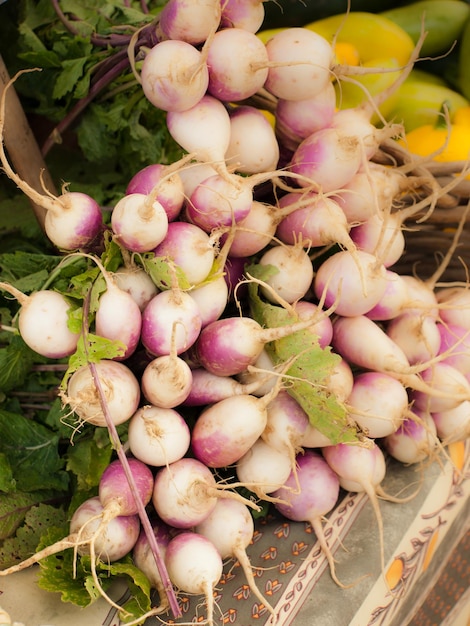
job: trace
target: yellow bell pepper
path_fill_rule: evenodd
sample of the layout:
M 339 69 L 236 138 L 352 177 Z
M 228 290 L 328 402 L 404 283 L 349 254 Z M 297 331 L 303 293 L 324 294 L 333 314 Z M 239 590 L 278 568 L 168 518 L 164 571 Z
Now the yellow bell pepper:
M 439 162 L 464 161 L 470 159 L 470 105 L 459 109 L 455 112 L 453 122 L 447 127 L 443 121 L 435 125 L 427 124 L 417 127 L 407 133 L 404 139 L 400 140 L 401 145 L 405 146 L 411 153 L 419 156 L 426 157 L 434 154 L 433 160 Z

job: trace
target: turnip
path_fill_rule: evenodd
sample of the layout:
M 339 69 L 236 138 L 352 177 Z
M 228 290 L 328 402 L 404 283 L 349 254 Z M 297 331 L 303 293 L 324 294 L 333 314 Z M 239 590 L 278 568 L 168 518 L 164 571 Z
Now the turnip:
M 240 173 L 247 174 L 254 174 L 274 170 L 278 164 L 280 152 L 274 129 L 266 117 L 260 110 L 248 105 L 242 105 L 234 108 L 230 113 L 230 122 L 231 126 L 230 141 L 225 155 L 225 159 L 229 167 Z
M 352 390 L 346 402 L 349 418 L 355 421 L 368 437 L 376 439 L 384 437 L 396 431 L 407 415 L 409 402 L 408 395 L 404 386 L 395 378 L 382 372 L 363 372 L 355 376 Z
M 205 408 L 197 418 L 192 431 L 191 442 L 191 448 L 195 457 L 209 467 L 214 468 L 222 468 L 237 462 L 251 447 L 262 434 L 266 427 L 268 415 L 267 408 L 270 402 L 279 392 L 280 378 L 274 388 L 264 396 L 258 397 L 248 394 L 241 394 L 223 399 Z
M 155 107 L 164 111 L 172 111 L 179 112 L 187 110 L 196 105 L 206 92 L 209 80 L 209 74 L 204 54 L 191 44 L 178 40 L 166 40 L 158 43 L 148 51 L 143 61 L 140 78 L 145 96 Z
M 209 164 L 217 171 L 226 175 L 225 154 L 229 145 L 231 128 L 229 113 L 223 104 L 213 96 L 207 94 L 196 100 L 192 106 L 186 109 L 169 111 L 167 115 L 167 126 L 170 134 L 177 143 L 186 151 L 193 154 L 198 161 Z
M 204 595 L 207 609 L 207 616 L 204 622 L 210 626 L 214 624 L 213 614 L 214 606 L 214 588 L 222 576 L 223 564 L 221 556 L 211 541 L 194 532 L 182 532 L 169 541 L 166 551 L 165 560 L 171 580 L 177 588 L 186 593 Z
M 134 413 L 139 405 L 141 392 L 139 382 L 129 367 L 122 362 L 104 359 L 95 364 L 96 370 L 103 393 L 106 399 L 108 412 L 116 426 L 128 420 Z M 61 393 L 63 404 L 68 404 L 81 421 L 102 427 L 107 425 L 99 393 L 97 389 L 91 368 L 87 365 L 83 365 L 76 370 L 68 380 L 66 392 Z
M 437 326 L 440 337 L 439 354 L 445 354 L 446 356 L 443 362 L 447 363 L 455 367 L 464 374 L 470 373 L 470 329 L 465 328 L 457 325 L 444 323 L 438 323 Z
M 322 524 L 322 518 L 332 510 L 338 501 L 340 484 L 337 474 L 329 466 L 322 456 L 313 450 L 306 450 L 297 456 L 297 473 L 292 471 L 284 486 L 271 494 L 281 500 L 273 506 L 288 519 L 299 522 L 309 522 L 313 529 L 322 550 L 328 562 L 333 580 L 341 587 L 346 587 L 336 576 L 334 559 L 325 537 Z
M 221 317 L 226 308 L 229 296 L 228 287 L 227 282 L 222 274 L 218 278 L 214 278 L 197 287 L 187 292 L 196 303 L 198 307 L 201 319 L 201 326 L 202 328 Z
M 205 42 L 211 34 L 216 31 L 219 25 L 221 12 L 219 0 L 193 0 L 190 2 L 182 2 L 179 0 L 169 0 L 162 9 L 159 15 L 158 27 L 164 38 L 174 40 L 179 40 L 196 46 Z
M 236 498 L 258 510 L 258 506 L 248 501 L 239 494 L 231 489 L 231 484 L 218 484 L 211 470 L 203 463 L 197 459 L 189 457 L 184 457 L 158 470 L 155 479 L 152 500 L 156 513 L 167 524 L 179 529 L 189 529 L 202 522 L 205 518 L 214 508 L 218 498 Z
M 227 316 L 212 322 L 202 329 L 194 346 L 196 357 L 200 365 L 210 372 L 219 376 L 233 376 L 243 372 L 256 361 L 266 344 L 318 323 L 318 314 L 311 319 L 299 320 L 285 326 L 270 328 L 263 328 L 260 324 L 250 317 L 243 317 Z
M 270 65 L 267 79 L 264 86 L 268 91 L 277 97 L 289 100 L 303 100 L 314 96 L 322 91 L 330 81 L 331 77 L 330 69 L 333 65 L 334 55 L 332 47 L 326 39 L 311 30 L 302 28 L 288 28 L 276 33 L 266 42 L 266 48 Z
M 68 316 L 71 311 L 71 305 L 61 293 L 51 290 L 45 289 L 34 292 L 28 296 L 8 283 L 0 282 L 0 288 L 13 296 L 21 306 L 18 317 L 18 328 L 22 338 L 29 348 L 41 355 L 48 358 L 58 359 L 69 356 L 75 352 L 80 335 L 71 331 L 68 326 Z
M 206 232 L 197 225 L 181 221 L 176 221 L 168 224 L 168 231 L 164 239 L 153 251 L 156 257 L 161 257 L 172 261 L 180 268 L 191 285 L 197 285 L 205 280 L 211 271 L 215 258 L 215 252 L 214 243 Z
M 255 34 L 263 24 L 265 13 L 262 0 L 221 0 L 222 13 L 221 18 L 221 26 L 225 28 L 235 27 L 244 29 Z
M 428 361 L 438 354 L 441 342 L 441 338 L 437 324 L 435 319 L 425 314 L 411 313 L 404 313 L 395 317 L 387 324 L 386 333 L 403 351 L 412 365 Z
M 378 214 L 371 215 L 367 220 L 352 228 L 350 232 L 351 239 L 357 246 L 360 249 L 375 255 L 387 267 L 394 265 L 403 255 L 405 248 L 405 238 L 402 229 L 402 219 L 398 213 L 380 215 Z
M 429 385 L 436 392 L 433 396 L 425 391 L 414 391 L 412 397 L 414 404 L 418 409 L 430 411 L 432 413 L 445 411 L 456 408 L 463 400 L 470 400 L 470 383 L 462 372 L 450 365 L 443 362 L 435 362 L 421 372 L 422 380 Z
M 436 427 L 437 436 L 441 439 L 443 445 L 447 445 L 456 442 L 467 440 L 470 435 L 470 401 L 463 401 L 452 408 L 441 411 L 436 411 L 431 414 L 434 423 Z
M 154 356 L 168 355 L 175 350 L 178 355 L 190 348 L 198 338 L 201 328 L 202 321 L 197 304 L 187 293 L 177 288 L 173 288 L 168 290 L 159 292 L 148 304 L 142 313 L 142 325 L 141 340 L 146 349 Z
M 180 413 L 174 409 L 148 405 L 144 405 L 137 410 L 129 421 L 128 434 L 128 441 L 129 449 L 136 458 L 150 466 L 159 467 L 175 462 L 184 456 L 189 449 L 190 441 L 190 433 L 188 425 Z
M 8 91 L 13 84 L 24 71 L 20 71 L 6 83 L 0 102 L 0 159 L 4 172 L 31 201 L 46 210 L 44 227 L 46 234 L 50 240 L 57 248 L 68 251 L 87 247 L 98 238 L 103 228 L 103 220 L 101 208 L 95 200 L 85 193 L 65 190 L 60 196 L 56 197 L 45 188 L 43 194 L 39 193 L 18 175 L 12 168 L 6 156 L 4 142 L 5 116 L 5 102 Z
M 436 426 L 431 415 L 427 412 L 414 411 L 413 416 L 408 418 L 403 421 L 395 432 L 385 437 L 382 441 L 383 446 L 390 456 L 405 464 L 411 464 L 420 463 L 427 460 L 431 460 L 438 444 Z
M 283 242 L 291 245 L 300 240 L 308 247 L 319 247 L 333 244 L 337 244 L 353 252 L 356 246 L 349 235 L 350 227 L 342 210 L 335 200 L 318 193 L 312 192 L 297 193 L 291 192 L 282 197 L 278 203 L 280 216 L 282 216 L 277 226 L 276 235 Z
M 37 552 L 31 557 L 15 565 L 0 571 L 0 576 L 5 576 L 25 569 L 47 557 L 72 547 L 81 555 L 91 555 L 91 571 L 95 585 L 101 596 L 105 598 L 107 602 L 120 611 L 124 610 L 110 598 L 102 588 L 96 572 L 96 560 L 99 559 L 106 563 L 117 561 L 130 553 L 138 538 L 140 530 L 139 516 L 135 515 L 126 515 L 114 517 L 105 524 L 101 523 L 104 509 L 99 497 L 95 496 L 87 499 L 76 509 L 71 518 L 69 527 L 70 533 L 67 537 Z
M 111 227 L 119 243 L 131 251 L 142 253 L 151 251 L 164 239 L 168 228 L 168 216 L 162 204 L 153 198 L 152 194 L 145 195 L 138 192 L 123 196 L 114 206 L 111 216 Z
M 336 103 L 336 93 L 332 82 L 328 82 L 320 92 L 310 98 L 299 100 L 278 99 L 275 114 L 275 124 L 276 132 L 280 137 L 280 141 L 294 150 L 301 141 L 316 131 L 329 126 L 333 119 Z
M 470 291 L 468 287 L 460 286 L 454 287 L 447 287 L 441 288 L 436 291 L 436 298 L 439 305 L 439 316 L 442 321 L 448 324 L 453 324 L 470 330 Z
M 257 379 L 246 383 L 239 382 L 230 376 L 220 376 L 212 373 L 201 367 L 197 367 L 192 370 L 192 384 L 191 389 L 187 397 L 182 404 L 186 406 L 202 406 L 214 403 L 226 398 L 236 395 L 251 393 L 256 394 L 262 386 L 262 380 Z
M 159 202 L 164 209 L 167 215 L 168 221 L 174 221 L 179 215 L 184 203 L 184 189 L 183 182 L 178 170 L 170 166 L 158 163 L 154 163 L 147 166 L 138 171 L 130 180 L 126 188 L 125 194 L 127 195 L 136 193 L 141 194 L 148 195 L 156 188 L 155 200 Z
M 236 463 L 235 470 L 239 482 L 243 484 L 261 500 L 273 501 L 269 494 L 282 486 L 287 479 L 292 469 L 292 460 L 287 454 L 276 449 L 269 445 L 260 437 L 243 456 Z
M 147 272 L 142 268 L 135 264 L 129 264 L 118 268 L 113 274 L 114 281 L 121 290 L 128 292 L 137 304 L 140 310 L 143 311 L 145 307 L 152 298 L 158 291 L 157 287 Z
M 165 588 L 154 558 L 146 533 L 142 529 L 132 551 L 132 559 L 136 566 L 145 574 L 149 581 L 152 588 L 156 589 L 159 595 L 160 603 L 158 609 L 158 613 L 162 613 L 167 611 L 169 607 L 165 592 Z M 152 528 L 156 541 L 159 545 L 163 560 L 164 558 L 166 549 L 171 537 L 170 528 L 160 520 L 151 522 Z
M 153 359 L 145 367 L 141 379 L 141 386 L 142 392 L 146 399 L 152 404 L 158 407 L 164 408 L 172 408 L 177 406 L 186 400 L 190 392 L 192 384 L 192 373 L 189 365 L 172 350 L 169 355 L 162 355 Z
M 260 252 L 272 242 L 275 234 L 277 221 L 276 216 L 276 207 L 266 203 L 254 200 L 246 217 L 239 221 L 233 228 L 234 233 L 230 232 L 232 237 L 231 241 L 229 254 L 231 258 L 236 257 L 249 257 Z
M 366 369 L 386 373 L 396 378 L 404 385 L 420 393 L 421 402 L 426 403 L 431 399 L 449 403 L 462 401 L 469 398 L 468 391 L 468 382 L 457 370 L 444 387 L 439 389 L 432 379 L 433 368 L 444 364 L 428 362 L 415 366 L 411 366 L 404 352 L 393 340 L 389 338 L 380 326 L 365 316 L 355 317 L 338 317 L 333 323 L 333 338 L 332 342 L 334 349 L 350 363 Z M 425 380 L 417 374 L 424 371 L 428 371 Z M 453 382 L 452 391 L 449 385 Z
M 236 102 L 244 100 L 256 94 L 263 86 L 268 75 L 268 56 L 265 45 L 255 34 L 240 28 L 231 27 L 222 29 L 215 33 L 208 46 L 207 63 L 209 70 L 209 78 L 208 93 L 222 101 L 229 102 Z
M 303 140 L 296 149 L 290 162 L 289 171 L 299 175 L 299 184 L 303 187 L 312 187 L 325 193 L 335 191 L 348 183 L 357 172 L 364 158 L 359 140 L 352 134 L 346 134 L 335 128 L 327 127 L 313 133 Z
M 240 502 L 233 500 L 222 499 L 217 502 L 215 507 L 206 519 L 195 527 L 196 532 L 211 541 L 223 559 L 234 558 L 238 561 L 243 570 L 251 591 L 263 605 L 258 609 L 261 615 L 264 607 L 275 617 L 274 609 L 264 597 L 256 584 L 251 564 L 247 553 L 247 549 L 253 539 L 254 531 L 254 525 L 253 518 L 247 506 Z
M 259 264 L 264 266 L 271 265 L 278 271 L 276 273 L 266 278 L 265 281 L 269 289 L 261 285 L 261 291 L 266 298 L 271 301 L 275 301 L 273 295 L 273 291 L 284 301 L 291 304 L 305 297 L 311 286 L 314 276 L 314 272 L 311 260 L 307 252 L 303 249 L 302 245 L 293 245 L 284 244 L 273 246 L 263 253 L 259 260 Z
M 376 443 L 371 441 L 368 446 L 341 444 L 322 447 L 321 452 L 325 460 L 338 477 L 340 485 L 347 491 L 362 492 L 366 493 L 372 505 L 378 523 L 381 563 L 383 572 L 385 571 L 384 554 L 383 521 L 377 496 L 385 496 L 381 485 L 386 473 L 386 467 L 384 454 Z
M 334 306 L 335 313 L 342 316 L 356 316 L 365 314 L 378 304 L 387 287 L 386 267 L 378 261 L 374 255 L 364 251 L 358 250 L 353 253 L 347 250 L 334 253 L 321 264 L 316 273 L 313 285 L 315 294 L 319 299 L 325 291 L 325 303 L 327 307 Z
M 385 275 L 386 281 L 386 286 L 385 291 L 376 305 L 365 314 L 369 318 L 376 321 L 385 321 L 390 320 L 401 314 L 407 307 L 409 303 L 409 294 L 407 284 L 400 274 L 387 268 Z

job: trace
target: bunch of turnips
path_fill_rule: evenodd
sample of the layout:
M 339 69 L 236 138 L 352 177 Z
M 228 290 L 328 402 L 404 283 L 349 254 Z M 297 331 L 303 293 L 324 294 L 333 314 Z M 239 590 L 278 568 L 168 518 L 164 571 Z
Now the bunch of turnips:
M 179 617 L 178 591 L 205 597 L 206 623 L 214 624 L 214 591 L 227 559 L 239 559 L 251 590 L 276 621 L 276 611 L 257 586 L 246 552 L 254 534 L 253 511 L 268 503 L 288 519 L 311 523 L 336 582 L 341 585 L 321 521 L 337 504 L 341 490 L 366 492 L 373 504 L 383 541 L 378 497 L 392 497 L 382 489 L 387 454 L 404 463 L 421 463 L 440 453 L 448 443 L 467 439 L 470 432 L 470 293 L 466 284 L 440 284 L 444 263 L 428 281 L 393 270 L 406 248 L 405 224 L 432 209 L 466 174 L 461 173 L 441 187 L 420 159 L 415 168 L 385 165 L 375 157 L 381 148 L 404 134 L 403 128 L 382 118 L 379 107 L 405 79 L 419 55 L 421 40 L 386 91 L 354 108 L 340 108 L 335 84 L 352 82 L 369 70 L 339 62 L 333 44 L 310 28 L 283 28 L 264 43 L 257 33 L 263 22 L 263 3 L 252 0 L 168 0 L 157 22 L 158 44 L 131 62 L 144 94 L 154 106 L 166 112 L 167 129 L 181 149 L 181 159 L 172 163 L 152 163 L 135 174 L 109 216 L 86 194 L 66 190 L 58 197 L 34 191 L 10 166 L 2 143 L 1 160 L 5 172 L 29 198 L 46 209 L 45 232 L 67 262 L 86 264 L 92 284 L 81 300 L 52 286 L 27 295 L 4 281 L 0 287 L 19 302 L 17 329 L 28 346 L 42 357 L 67 361 L 68 369 L 60 390 L 64 414 L 77 428 L 108 429 L 116 456 L 104 472 L 97 493 L 74 510 L 69 536 L 2 572 L 5 576 L 70 547 L 89 558 L 95 588 L 110 604 L 126 613 L 110 598 L 97 573 L 97 562 L 115 562 L 130 555 L 159 595 L 161 603 L 129 623 L 140 623 L 150 615 Z M 94 349 L 99 339 L 108 343 L 105 359 Z M 2 99 L 1 135 L 8 124 Z

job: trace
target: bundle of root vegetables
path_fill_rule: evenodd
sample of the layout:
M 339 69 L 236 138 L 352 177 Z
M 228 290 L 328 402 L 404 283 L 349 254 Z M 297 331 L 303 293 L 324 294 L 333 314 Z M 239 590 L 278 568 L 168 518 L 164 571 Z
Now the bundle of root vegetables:
M 108 430 L 116 456 L 103 474 L 97 494 L 74 510 L 69 536 L 0 574 L 9 575 L 67 548 L 89 556 L 97 590 L 117 609 L 96 575 L 96 562 L 115 562 L 129 554 L 158 592 L 159 604 L 128 623 L 141 623 L 152 614 L 164 620 L 181 617 L 178 592 L 202 595 L 207 623 L 214 624 L 214 590 L 229 559 L 238 559 L 251 589 L 275 624 L 276 612 L 257 585 L 246 553 L 254 532 L 253 512 L 267 502 L 288 519 L 311 524 L 330 565 L 331 576 L 340 585 L 321 521 L 337 504 L 341 490 L 366 492 L 374 506 L 383 549 L 379 497 L 388 497 L 382 487 L 388 455 L 405 464 L 421 464 L 446 455 L 447 444 L 468 438 L 470 431 L 470 295 L 463 252 L 468 245 L 466 162 L 440 164 L 408 153 L 403 128 L 380 117 L 379 104 L 401 84 L 419 56 L 423 36 L 391 87 L 355 108 L 337 109 L 334 79 L 354 80 L 365 69 L 338 64 L 332 44 L 313 30 L 287 27 L 264 42 L 256 34 L 262 22 L 262 3 L 184 2 L 169 0 L 157 25 L 159 42 L 148 50 L 137 73 L 147 99 L 167 113 L 168 132 L 182 148 L 182 159 L 172 164 L 151 164 L 136 173 L 105 224 L 101 207 L 86 194 L 66 190 L 59 196 L 35 191 L 14 172 L 2 147 L 3 170 L 32 201 L 46 209 L 45 233 L 67 260 L 84 259 L 96 279 L 81 304 L 81 331 L 70 330 L 77 301 L 52 287 L 26 295 L 4 281 L 0 287 L 19 302 L 18 331 L 31 350 L 50 359 L 70 359 L 61 394 L 64 410 L 78 431 L 85 425 Z M 105 338 L 116 350 L 111 358 L 96 358 L 91 338 Z M 119 250 L 121 267 L 109 271 L 106 261 L 111 244 Z M 2 101 L 1 130 L 9 124 Z M 78 348 L 87 362 L 74 361 Z M 125 426 L 125 442 L 117 433 Z

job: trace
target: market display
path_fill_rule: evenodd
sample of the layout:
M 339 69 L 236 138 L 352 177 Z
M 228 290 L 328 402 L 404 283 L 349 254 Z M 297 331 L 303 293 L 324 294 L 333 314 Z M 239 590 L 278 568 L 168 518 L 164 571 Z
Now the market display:
M 385 574 L 383 521 L 380 500 L 407 501 L 383 489 L 387 457 L 417 466 L 448 455 L 448 444 L 466 441 L 470 434 L 470 300 L 465 252 L 460 246 L 468 229 L 470 125 L 470 76 L 464 62 L 470 36 L 470 5 L 460 0 L 426 0 L 376 13 L 352 8 L 296 25 L 269 24 L 264 3 L 254 0 L 170 0 L 151 10 L 109 2 L 109 33 L 97 34 L 86 20 L 89 10 L 64 2 L 47 8 L 62 19 L 54 51 L 43 50 L 26 19 L 21 30 L 36 51 L 30 58 L 55 64 L 67 29 L 87 52 L 74 80 L 84 93 L 43 144 L 45 156 L 91 98 L 84 83 L 94 75 L 81 74 L 93 47 L 107 43 L 98 80 L 119 80 L 132 86 L 137 114 L 132 138 L 120 123 L 133 111 L 128 102 L 113 108 L 104 98 L 96 106 L 97 119 L 113 119 L 129 148 L 117 181 L 92 194 L 99 182 L 65 184 L 59 193 L 34 187 L 12 167 L 5 145 L 8 128 L 7 95 L 25 79 L 32 90 L 44 68 L 22 67 L 4 87 L 0 104 L 0 160 L 8 181 L 44 212 L 43 235 L 46 252 L 28 248 L 0 253 L 0 508 L 0 578 L 38 564 L 38 585 L 83 608 L 100 598 L 116 609 L 123 623 L 221 623 L 214 593 L 226 567 L 235 560 L 266 618 L 274 625 L 279 614 L 257 581 L 247 553 L 258 520 L 272 510 L 294 522 L 309 522 L 327 560 L 332 579 L 343 588 L 325 530 L 325 520 L 347 492 L 366 492 L 376 517 L 382 570 Z M 427 255 L 424 275 L 408 261 L 413 231 L 447 235 Z M 455 43 L 454 85 L 429 71 L 433 60 L 450 55 Z M 116 603 L 110 592 L 116 580 L 125 580 L 130 592 L 124 603 Z M 200 597 L 197 616 L 182 610 L 181 593 Z M 78 134 L 81 146 L 92 145 L 93 124 L 87 116 Z M 63 96 L 71 90 L 71 63 L 63 62 Z M 114 31 L 111 18 L 117 12 L 123 21 Z M 154 148 L 161 151 L 159 161 L 148 159 Z

